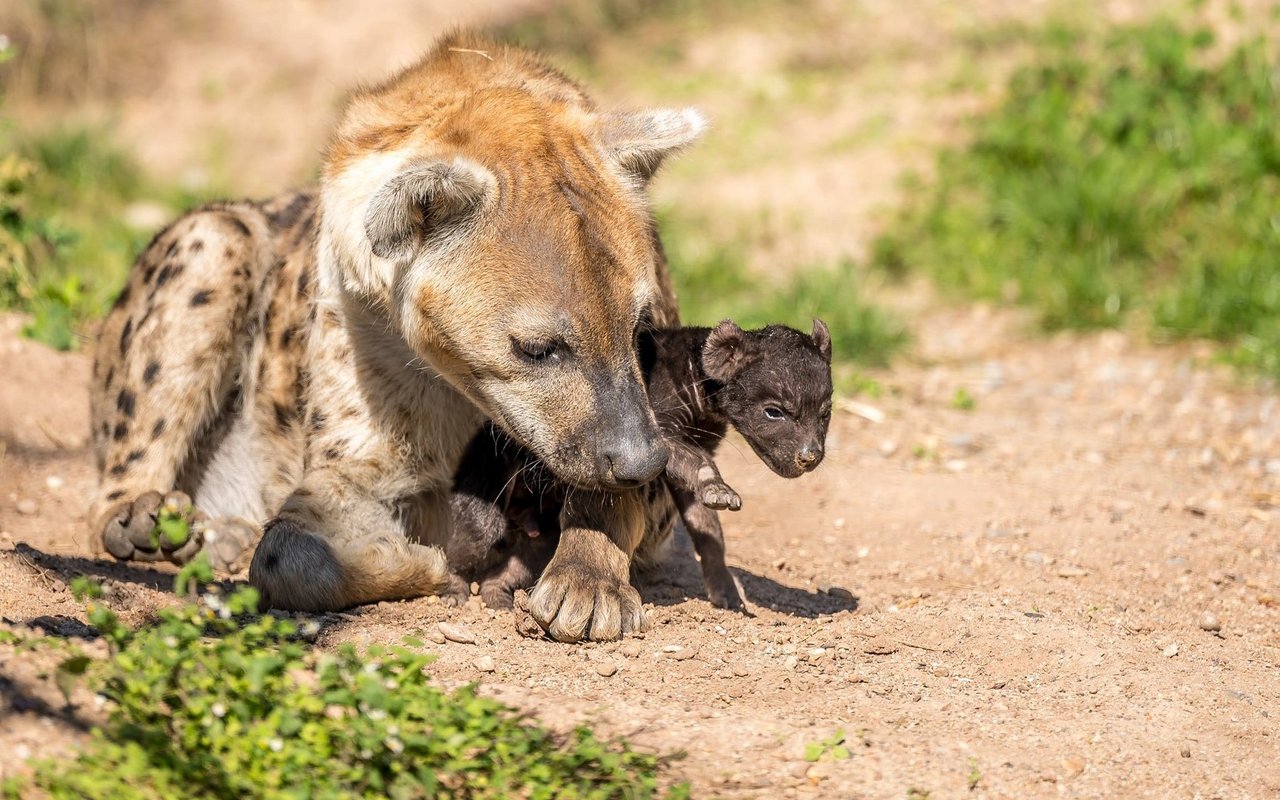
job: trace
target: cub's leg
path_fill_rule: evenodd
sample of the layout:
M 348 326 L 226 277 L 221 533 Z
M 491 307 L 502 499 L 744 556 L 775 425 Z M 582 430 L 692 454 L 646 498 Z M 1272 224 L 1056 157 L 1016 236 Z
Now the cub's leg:
M 711 603 L 718 607 L 740 611 L 745 610 L 745 603 L 740 586 L 729 571 L 725 562 L 725 549 L 722 529 L 716 512 L 692 491 L 684 487 L 670 486 L 671 491 L 699 558 L 705 586 Z
M 514 540 L 508 554 L 480 580 L 480 595 L 488 607 L 496 609 L 513 609 L 515 591 L 532 587 L 553 556 L 558 538 L 553 532 L 546 532 L 533 538 L 517 527 L 512 534 Z
M 251 315 L 262 280 L 272 261 L 272 251 L 261 215 L 249 205 L 230 204 L 194 211 L 157 236 L 139 258 L 126 285 L 104 324 L 96 351 L 91 400 L 93 442 L 101 479 L 89 514 L 105 548 L 120 559 L 190 558 L 195 548 L 158 546 L 151 532 L 162 493 L 171 492 L 202 436 L 239 403 L 239 373 L 249 348 Z M 170 496 L 173 505 L 191 505 L 186 496 Z M 235 525 L 216 521 L 230 533 L 238 530 Z
M 679 488 L 694 492 L 705 506 L 712 509 L 741 510 L 741 497 L 725 483 L 710 455 L 704 450 L 682 441 L 668 439 L 671 455 L 664 473 L 669 483 Z

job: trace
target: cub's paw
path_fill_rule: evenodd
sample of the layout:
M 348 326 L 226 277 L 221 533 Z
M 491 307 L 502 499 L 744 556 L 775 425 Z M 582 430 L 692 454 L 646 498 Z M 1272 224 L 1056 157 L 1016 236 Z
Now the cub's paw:
M 107 516 L 101 532 L 103 547 L 117 559 L 143 561 L 169 561 L 180 564 L 186 563 L 200 551 L 203 542 L 198 528 L 207 520 L 192 504 L 190 497 L 176 490 L 165 495 L 152 491 L 140 495 L 132 501 L 118 504 Z
M 512 588 L 500 582 L 483 582 L 480 587 L 480 595 L 485 604 L 489 608 L 497 610 L 511 610 L 514 605 L 514 592 Z
M 456 573 L 451 573 L 449 585 L 441 592 L 440 597 L 442 604 L 449 607 L 460 607 L 465 605 L 471 596 L 470 583 Z
M 741 497 L 730 487 L 722 481 L 712 481 L 701 485 L 700 490 L 702 504 L 711 509 L 736 511 L 741 509 L 742 505 Z
M 626 580 L 624 571 L 621 579 L 589 565 L 570 561 L 557 562 L 553 560 L 529 597 L 529 613 L 555 639 L 562 642 L 575 642 L 585 639 L 600 641 L 617 639 L 629 633 L 642 630 L 647 626 L 639 593 Z
M 716 607 L 743 613 L 747 612 L 743 589 L 739 581 L 725 568 L 712 575 L 705 575 L 704 580 L 710 603 Z

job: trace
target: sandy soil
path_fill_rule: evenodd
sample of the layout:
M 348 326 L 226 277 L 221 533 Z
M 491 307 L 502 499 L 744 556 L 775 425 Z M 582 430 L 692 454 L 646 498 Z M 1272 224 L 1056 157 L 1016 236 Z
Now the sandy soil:
M 815 474 L 794 482 L 779 480 L 733 445 L 719 459 L 747 506 L 726 519 L 731 564 L 747 588 L 751 616 L 710 608 L 687 550 L 642 590 L 655 624 L 646 636 L 617 643 L 570 646 L 519 638 L 509 616 L 475 606 L 451 611 L 429 599 L 383 604 L 325 617 L 321 644 L 387 642 L 451 619 L 475 630 L 477 645 L 438 645 L 437 676 L 447 682 L 479 680 L 489 691 L 557 726 L 586 720 L 659 751 L 688 750 L 674 774 L 693 781 L 697 797 L 904 797 L 913 787 L 940 797 L 1273 797 L 1280 793 L 1280 545 L 1275 518 L 1280 508 L 1280 412 L 1275 395 L 1238 388 L 1224 376 L 1190 366 L 1193 353 L 1144 349 L 1121 336 L 1026 338 L 1013 314 L 936 309 L 919 320 L 921 361 L 884 377 L 891 391 L 871 408 L 848 407 L 834 423 L 828 460 Z M 16 629 L 43 615 L 83 618 L 65 583 L 81 571 L 111 579 L 113 605 L 137 622 L 170 597 L 166 571 L 118 566 L 93 551 L 81 514 L 94 474 L 85 446 L 87 357 L 54 353 L 16 336 L 18 321 L 9 317 L 0 338 L 0 585 L 0 614 Z M 22 755 L 71 746 L 83 735 L 61 719 L 56 692 L 22 656 L 0 651 L 0 684 L 13 694 L 0 708 L 0 751 Z M 806 764 L 802 747 L 843 728 L 855 745 L 848 761 Z M 971 412 L 951 407 L 962 385 L 976 400 Z M 492 655 L 497 671 L 481 672 L 475 662 Z M 1201 628 L 1207 613 L 1222 626 L 1216 633 Z
M 448 619 L 474 629 L 478 644 L 434 646 L 441 681 L 471 681 L 557 726 L 588 720 L 655 750 L 689 752 L 673 769 L 701 797 L 906 797 L 913 788 L 934 797 L 1280 797 L 1280 411 L 1275 393 L 1242 388 L 1188 351 L 1149 349 L 1120 335 L 1028 337 L 1016 314 L 940 306 L 922 291 L 896 299 L 918 338 L 911 361 L 880 377 L 889 390 L 883 398 L 846 408 L 833 424 L 828 460 L 816 473 L 793 483 L 774 477 L 741 446 L 726 446 L 719 461 L 747 507 L 725 518 L 730 562 L 747 590 L 752 616 L 710 608 L 688 550 L 642 589 L 655 625 L 644 637 L 603 645 L 571 646 L 520 639 L 507 616 L 475 606 L 452 611 L 426 599 L 325 616 L 320 643 L 390 642 Z M 154 76 L 117 101 L 121 128 L 156 172 L 179 176 L 213 162 L 248 192 L 268 191 L 307 176 L 338 98 L 353 79 L 372 78 L 406 61 L 444 24 L 497 18 L 523 5 L 497 0 L 469 5 L 393 2 L 360 16 L 348 0 L 234 1 L 190 16 L 156 60 Z M 1044 3 L 906 4 L 862 2 L 851 42 L 870 54 L 828 106 L 782 117 L 758 147 L 780 146 L 777 156 L 741 170 L 677 163 L 656 189 L 667 203 L 765 217 L 799 264 L 859 253 L 874 228 L 873 209 L 894 198 L 902 171 L 927 165 L 928 148 L 949 136 L 974 97 L 939 95 L 957 58 L 950 50 L 972 6 L 1021 20 L 1044 13 Z M 168 570 L 120 566 L 96 553 L 82 514 L 95 477 L 86 444 L 88 359 L 20 339 L 18 317 L 0 316 L 0 623 L 26 632 L 34 619 L 68 636 L 83 617 L 65 582 L 81 572 L 108 578 L 111 604 L 133 623 L 172 599 Z M 37 660 L 0 649 L 0 779 L 25 756 L 72 748 L 82 739 Z M 711 35 L 685 59 L 720 63 L 744 79 L 778 41 L 799 53 L 804 41 L 730 31 Z M 756 89 L 705 100 L 718 121 L 705 147 L 733 139 Z M 840 728 L 853 743 L 852 759 L 810 765 L 801 752 Z M 608 100 L 665 102 L 664 97 L 597 85 Z M 971 412 L 952 407 L 960 386 L 976 400 Z M 1146 3 L 1099 3 L 1112 15 Z M 497 664 L 492 674 L 475 667 L 486 654 Z

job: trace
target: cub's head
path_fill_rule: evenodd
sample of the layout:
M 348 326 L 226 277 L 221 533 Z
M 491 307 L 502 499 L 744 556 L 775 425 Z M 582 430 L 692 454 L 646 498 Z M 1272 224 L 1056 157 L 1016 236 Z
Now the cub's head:
M 776 474 L 792 479 L 817 467 L 824 457 L 825 441 L 832 409 L 831 342 L 828 327 L 820 320 L 814 320 L 812 335 L 777 324 L 754 331 L 745 331 L 727 319 L 712 331 L 704 347 L 701 360 L 707 376 L 723 386 L 717 393 L 718 405 L 756 453 Z
M 635 348 L 635 333 L 652 319 L 671 318 L 675 309 L 659 283 L 656 237 L 644 195 L 645 183 L 666 156 L 695 140 L 704 125 L 696 111 L 596 112 L 574 84 L 522 53 L 465 40 L 449 42 L 392 82 L 354 98 L 329 152 L 324 179 L 321 260 L 340 289 L 385 312 L 389 325 L 416 354 L 563 478 L 582 487 L 620 488 L 645 483 L 661 471 L 668 459 L 642 385 Z

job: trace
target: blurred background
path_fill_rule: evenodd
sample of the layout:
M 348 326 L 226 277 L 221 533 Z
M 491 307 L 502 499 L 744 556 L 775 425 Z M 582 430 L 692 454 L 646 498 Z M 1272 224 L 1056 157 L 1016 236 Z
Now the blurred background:
M 164 222 L 202 200 L 222 196 L 262 196 L 312 180 L 326 135 L 347 90 L 412 62 L 444 29 L 459 24 L 487 28 L 497 37 L 541 50 L 607 105 L 698 105 L 714 120 L 706 141 L 665 168 L 653 190 L 687 321 L 707 323 L 731 314 L 743 323 L 826 319 L 833 331 L 845 393 L 878 391 L 865 369 L 912 357 L 913 320 L 942 304 L 984 303 L 1025 307 L 1028 326 L 1049 329 L 1118 327 L 1150 341 L 1211 343 L 1195 352 L 1234 363 L 1246 379 L 1268 381 L 1280 373 L 1280 57 L 1280 5 L 1268 2 L 1070 2 L 1054 0 L 795 0 L 564 0 L 476 0 L 467 4 L 405 0 L 220 0 L 9 0 L 0 6 L 0 308 L 27 313 L 26 335 L 63 350 L 82 346 L 113 298 L 134 255 Z

